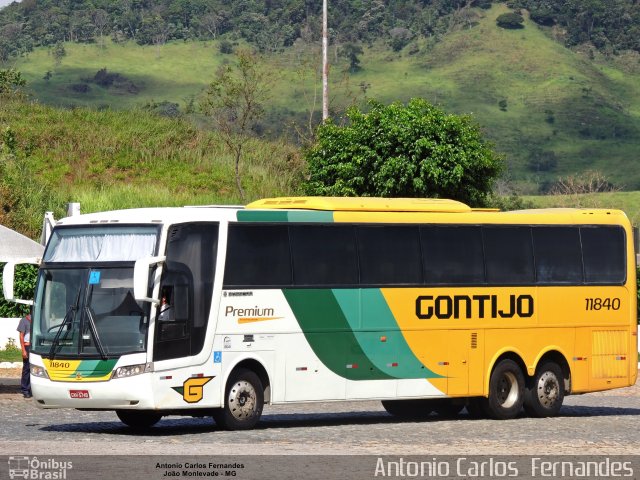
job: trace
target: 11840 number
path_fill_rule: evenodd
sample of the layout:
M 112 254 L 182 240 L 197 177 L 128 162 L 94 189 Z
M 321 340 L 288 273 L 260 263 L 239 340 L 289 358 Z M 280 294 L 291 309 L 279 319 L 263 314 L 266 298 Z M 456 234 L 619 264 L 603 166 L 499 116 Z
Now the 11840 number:
M 619 310 L 620 308 L 621 302 L 619 298 L 586 298 L 586 310 L 600 311 L 601 310 Z

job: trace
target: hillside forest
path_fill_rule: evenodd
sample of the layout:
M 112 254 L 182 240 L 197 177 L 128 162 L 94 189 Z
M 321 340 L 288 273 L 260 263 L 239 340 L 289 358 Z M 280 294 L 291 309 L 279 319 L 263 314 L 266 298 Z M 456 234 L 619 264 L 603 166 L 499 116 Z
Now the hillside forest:
M 242 168 L 247 197 L 302 192 L 301 183 L 306 176 L 303 153 L 313 141 L 319 118 L 319 60 L 321 1 L 301 0 L 23 0 L 0 10 L 0 68 L 16 68 L 27 80 L 26 101 L 0 105 L 2 138 L 11 140 L 14 163 L 3 166 L 5 190 L 27 173 L 39 188 L 31 194 L 34 205 L 73 195 L 94 209 L 125 207 L 131 202 L 158 205 L 158 196 L 142 187 L 152 177 L 162 198 L 175 204 L 243 201 L 235 196 L 229 148 L 213 120 L 203 109 L 203 98 L 215 74 L 246 48 L 256 52 L 268 72 L 270 86 L 262 114 L 251 126 Z M 337 124 L 345 121 L 344 113 L 354 104 L 366 111 L 373 100 L 386 104 L 423 98 L 449 112 L 471 116 L 505 162 L 504 176 L 496 185 L 496 195 L 558 193 L 569 184 L 575 194 L 640 189 L 640 171 L 634 168 L 640 134 L 640 3 L 632 0 L 508 0 L 329 0 L 331 83 L 331 114 Z M 11 197 L 4 215 L 18 222 L 21 201 Z M 33 231 L 37 222 L 25 218 L 22 230 Z M 286 167 L 291 173 L 269 183 Z
M 314 0 L 24 0 L 0 11 L 0 61 L 28 52 L 38 47 L 53 45 L 59 42 L 102 42 L 105 36 L 116 42 L 131 40 L 143 46 L 175 40 L 206 40 L 229 34 L 244 39 L 263 51 L 274 50 L 292 46 L 298 38 L 310 40 L 320 38 L 321 2 Z M 394 50 L 399 50 L 415 36 L 439 38 L 447 33 L 455 23 L 474 22 L 471 7 L 490 8 L 492 0 L 331 0 L 329 14 L 332 39 L 337 42 L 372 42 L 384 37 Z M 509 0 L 509 7 L 528 9 L 533 21 L 542 26 L 558 26 L 566 45 L 574 46 L 587 42 L 599 49 L 614 52 L 624 50 L 640 51 L 640 9 L 637 2 L 629 0 Z

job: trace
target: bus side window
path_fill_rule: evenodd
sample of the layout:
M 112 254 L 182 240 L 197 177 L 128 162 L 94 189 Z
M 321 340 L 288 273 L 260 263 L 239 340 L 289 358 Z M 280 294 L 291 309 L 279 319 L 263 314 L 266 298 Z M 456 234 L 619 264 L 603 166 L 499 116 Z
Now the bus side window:
M 357 233 L 360 275 L 360 283 L 364 285 L 419 285 L 423 283 L 422 266 L 419 260 L 421 255 L 419 231 L 417 226 L 357 226 Z
M 519 226 L 486 226 L 482 228 L 485 257 L 487 283 L 497 285 L 521 284 L 525 285 L 534 283 L 534 268 L 531 227 Z
M 159 344 L 160 356 L 163 349 L 177 349 L 185 354 L 188 343 L 189 330 L 188 325 L 190 316 L 189 307 L 189 297 L 192 290 L 189 285 L 191 281 L 184 265 L 167 262 L 167 273 L 160 293 L 166 303 L 159 306 L 157 317 L 158 342 L 174 341 L 174 344 Z
M 580 233 L 582 245 L 585 271 L 585 283 L 590 284 L 623 284 L 626 278 L 625 257 L 625 236 L 623 228 L 608 226 L 580 227 Z
M 294 285 L 299 286 L 308 286 L 357 285 L 359 281 L 355 227 L 348 225 L 320 224 L 314 225 L 291 225 L 290 229 Z M 328 244 L 332 248 L 327 248 Z
M 537 226 L 532 229 L 534 245 L 537 284 L 581 284 L 583 280 L 583 273 L 579 231 L 576 227 Z
M 425 277 L 427 284 L 441 284 L 464 285 L 484 284 L 485 280 L 483 246 L 481 228 L 477 226 L 452 226 L 432 225 L 430 226 L 421 226 L 420 231 Z

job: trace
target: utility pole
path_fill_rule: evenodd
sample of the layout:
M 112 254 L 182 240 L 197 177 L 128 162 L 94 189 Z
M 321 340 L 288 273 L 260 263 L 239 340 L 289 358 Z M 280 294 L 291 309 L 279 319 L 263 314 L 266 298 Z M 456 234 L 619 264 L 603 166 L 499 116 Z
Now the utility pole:
M 323 15 L 322 38 L 322 54 L 323 58 L 322 71 L 323 95 L 323 112 L 322 116 L 323 122 L 329 117 L 328 100 L 328 75 L 329 71 L 328 58 L 328 22 L 327 17 L 328 15 L 327 0 L 323 0 Z

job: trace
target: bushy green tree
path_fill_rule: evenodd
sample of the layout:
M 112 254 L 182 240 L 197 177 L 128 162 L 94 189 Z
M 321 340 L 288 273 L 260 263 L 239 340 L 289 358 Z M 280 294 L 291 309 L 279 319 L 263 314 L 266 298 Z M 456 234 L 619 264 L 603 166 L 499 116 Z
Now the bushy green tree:
M 351 43 L 346 43 L 340 51 L 341 56 L 347 58 L 349 62 L 349 70 L 354 73 L 361 70 L 360 61 L 359 55 L 363 55 L 363 49 L 358 45 Z
M 19 71 L 14 69 L 0 69 L 0 97 L 12 97 L 16 95 L 19 95 L 23 87 L 26 86 L 26 82 Z
M 37 274 L 37 267 L 34 265 L 18 265 L 15 270 L 14 291 L 15 297 L 27 300 L 33 299 Z M 23 316 L 29 312 L 29 306 L 6 301 L 0 288 L 0 317 L 5 318 L 17 318 Z M 0 285 L 2 285 L 4 263 L 0 263 Z
M 365 113 L 355 107 L 348 110 L 349 125 L 340 126 L 330 121 L 318 127 L 316 143 L 305 154 L 309 167 L 309 178 L 306 184 L 306 192 L 311 195 L 451 198 L 477 206 L 485 205 L 492 190 L 493 182 L 502 170 L 502 160 L 482 138 L 479 127 L 469 117 L 449 114 L 417 97 L 405 105 L 397 102 L 387 106 L 375 101 L 370 101 L 370 111 Z
M 524 19 L 519 13 L 510 12 L 498 16 L 496 20 L 498 26 L 502 28 L 509 29 L 519 29 L 523 28 Z

